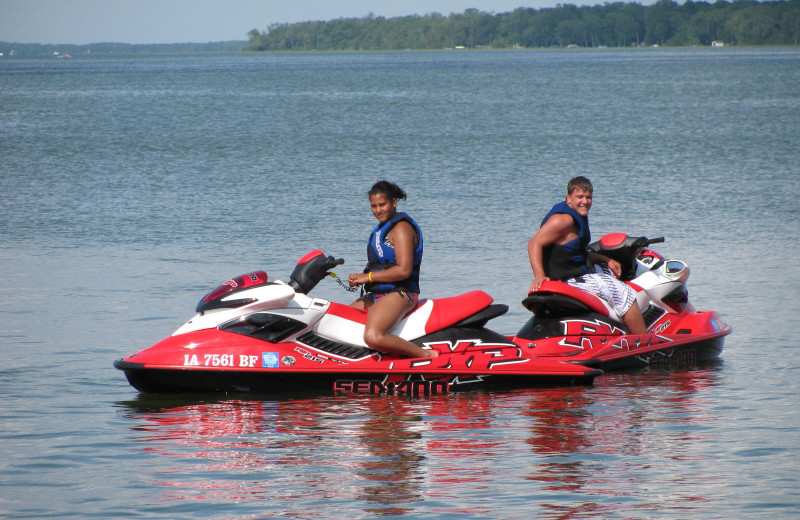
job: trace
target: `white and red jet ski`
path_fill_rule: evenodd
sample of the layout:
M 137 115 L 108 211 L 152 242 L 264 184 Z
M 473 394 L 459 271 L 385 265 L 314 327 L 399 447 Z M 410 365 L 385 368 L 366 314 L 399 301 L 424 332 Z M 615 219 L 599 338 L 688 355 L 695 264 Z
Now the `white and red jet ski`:
M 652 244 L 663 242 L 663 238 L 630 237 L 623 233 L 612 233 L 589 245 L 588 250 L 598 252 L 619 262 L 622 268 L 621 279 L 635 290 L 649 335 L 631 335 L 621 319 L 605 301 L 591 294 L 559 281 L 546 281 L 538 291 L 532 293 L 521 303 L 535 314 L 511 340 L 527 353 L 543 360 L 567 360 L 608 371 L 618 369 L 660 366 L 688 366 L 717 358 L 722 351 L 724 339 L 732 330 L 714 311 L 697 311 L 689 301 L 686 283 L 690 273 L 689 267 L 682 261 L 667 259 L 647 247 Z
M 493 304 L 493 298 L 481 290 L 446 298 L 423 299 L 390 331 L 424 348 L 438 350 L 439 358 L 403 358 L 369 349 L 363 341 L 366 313 L 345 305 L 306 295 L 342 261 L 314 250 L 299 261 L 287 283 L 269 280 L 264 270 L 249 273 L 225 282 L 205 296 L 196 307 L 197 314 L 171 336 L 146 349 L 114 362 L 114 366 L 123 371 L 131 385 L 142 392 L 186 392 L 209 391 L 274 392 L 328 389 L 344 392 L 434 394 L 475 387 L 477 383 L 507 386 L 536 386 L 556 384 L 590 384 L 602 371 L 568 359 L 548 359 L 530 355 L 535 351 L 485 327 L 487 321 L 508 311 L 507 305 Z

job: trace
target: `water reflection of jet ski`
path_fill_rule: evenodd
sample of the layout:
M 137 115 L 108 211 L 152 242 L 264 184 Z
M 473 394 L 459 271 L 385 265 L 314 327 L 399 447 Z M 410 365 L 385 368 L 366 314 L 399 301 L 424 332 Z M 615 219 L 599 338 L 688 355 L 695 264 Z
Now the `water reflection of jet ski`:
M 533 357 L 531 349 L 485 327 L 487 321 L 508 311 L 508 306 L 497 304 L 482 290 L 445 298 L 424 299 L 390 331 L 422 347 L 439 351 L 438 358 L 404 358 L 373 351 L 363 341 L 366 313 L 348 306 L 306 295 L 342 261 L 314 250 L 299 261 L 287 282 L 269 281 L 265 271 L 251 272 L 228 281 L 207 294 L 196 307 L 197 314 L 171 336 L 150 347 L 115 362 L 114 366 L 124 372 L 131 385 L 142 392 L 238 391 L 255 392 L 299 391 L 317 388 L 360 393 L 384 393 L 433 394 L 476 387 L 477 383 L 508 386 L 536 386 L 556 384 L 589 384 L 603 371 L 568 360 Z
M 664 238 L 629 237 L 622 233 L 613 233 L 588 246 L 588 250 L 597 252 L 618 261 L 622 268 L 621 280 L 636 290 L 638 303 L 648 328 L 649 335 L 632 335 L 607 303 L 594 295 L 558 281 L 546 281 L 538 291 L 532 293 L 521 303 L 535 315 L 511 339 L 523 349 L 529 349 L 542 360 L 568 360 L 607 370 L 649 366 L 685 366 L 717 358 L 723 347 L 724 337 L 733 330 L 714 311 L 696 311 L 689 301 L 686 284 L 690 271 L 685 262 L 666 259 L 648 248 L 650 244 L 663 242 Z

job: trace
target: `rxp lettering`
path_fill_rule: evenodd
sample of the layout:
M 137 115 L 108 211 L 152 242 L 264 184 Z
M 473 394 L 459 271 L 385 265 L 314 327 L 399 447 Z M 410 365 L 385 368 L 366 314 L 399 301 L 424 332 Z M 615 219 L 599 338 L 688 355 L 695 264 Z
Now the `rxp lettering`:
M 591 321 L 585 320 L 564 320 L 560 322 L 563 324 L 565 338 L 559 342 L 562 345 L 574 347 L 579 349 L 588 350 L 595 348 L 593 340 L 606 336 L 622 335 L 622 331 L 616 327 L 603 321 L 595 320 Z

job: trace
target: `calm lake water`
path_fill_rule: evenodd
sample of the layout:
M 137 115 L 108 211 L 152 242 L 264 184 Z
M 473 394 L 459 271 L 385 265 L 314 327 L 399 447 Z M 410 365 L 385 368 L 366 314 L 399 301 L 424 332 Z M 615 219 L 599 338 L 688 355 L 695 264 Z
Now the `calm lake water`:
M 800 358 L 797 353 L 800 204 L 795 193 L 800 174 L 800 49 L 725 49 L 444 52 L 78 57 L 68 60 L 0 59 L 0 518 L 155 518 L 188 519 L 326 518 L 779 519 L 800 517 Z M 520 303 L 532 279 L 525 246 L 547 209 L 562 197 L 569 177 L 587 174 L 594 182 L 593 236 L 616 231 L 667 238 L 658 251 L 691 265 L 690 295 L 697 309 L 715 309 L 734 327 L 719 362 L 683 370 L 655 370 L 603 375 L 590 387 L 468 393 L 412 399 L 397 396 L 273 395 L 139 395 L 111 362 L 162 339 L 192 315 L 197 300 L 220 282 L 256 268 L 285 281 L 298 258 L 316 247 L 347 260 L 339 275 L 362 268 L 365 239 L 374 222 L 364 193 L 380 177 L 398 182 L 410 196 L 401 206 L 421 222 L 427 242 L 422 277 L 423 296 L 449 296 L 480 287 L 512 309 L 492 323 L 495 330 L 514 333 L 528 317 Z M 314 295 L 347 302 L 350 296 L 329 279 Z

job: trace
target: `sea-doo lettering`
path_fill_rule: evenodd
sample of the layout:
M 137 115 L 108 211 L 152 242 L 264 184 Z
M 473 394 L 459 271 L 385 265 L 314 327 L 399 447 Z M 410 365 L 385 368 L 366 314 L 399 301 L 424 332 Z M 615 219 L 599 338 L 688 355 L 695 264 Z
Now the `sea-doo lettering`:
M 384 382 L 379 380 L 338 380 L 334 382 L 334 391 L 346 393 L 379 395 L 377 394 L 397 394 L 415 396 L 420 396 L 441 395 L 449 393 L 451 387 L 448 383 L 443 381 L 409 380 L 397 382 L 392 381 L 388 382 Z

